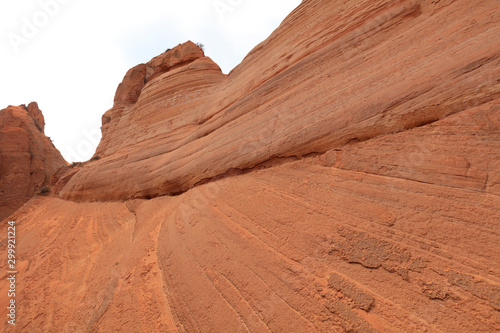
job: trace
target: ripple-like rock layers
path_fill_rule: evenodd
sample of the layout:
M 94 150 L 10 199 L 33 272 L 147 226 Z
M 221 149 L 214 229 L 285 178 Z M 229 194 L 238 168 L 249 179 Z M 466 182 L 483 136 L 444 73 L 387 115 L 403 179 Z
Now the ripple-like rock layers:
M 500 18 L 497 1 L 413 1 L 347 1 L 305 0 L 266 41 L 257 46 L 228 76 L 193 43 L 185 43 L 129 71 L 117 91 L 114 107 L 103 115 L 103 137 L 94 160 L 62 172 L 55 178 L 54 197 L 35 197 L 10 217 L 18 222 L 18 321 L 16 329 L 0 321 L 1 331 L 72 332 L 500 332 Z M 6 317 L 8 283 L 0 279 L 0 316 Z M 1 225 L 0 252 L 6 250 L 6 225 Z M 0 261 L 0 271 L 6 272 L 5 261 Z

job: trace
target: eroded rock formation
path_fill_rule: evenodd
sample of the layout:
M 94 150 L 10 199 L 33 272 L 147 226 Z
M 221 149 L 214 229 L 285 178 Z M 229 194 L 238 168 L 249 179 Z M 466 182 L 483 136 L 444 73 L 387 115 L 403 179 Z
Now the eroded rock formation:
M 106 332 L 491 332 L 500 330 L 500 81 L 500 18 L 497 1 L 441 1 L 305 0 L 266 41 L 260 44 L 227 77 L 194 43 L 185 43 L 129 71 L 116 92 L 114 107 L 103 115 L 103 137 L 94 160 L 58 174 L 53 197 L 36 197 L 11 217 L 18 222 L 22 242 L 19 248 L 20 261 L 19 326 L 29 331 Z M 6 309 L 6 281 L 0 281 L 0 309 Z
M 118 90 L 116 101 L 127 100 L 128 104 L 118 103 L 105 115 L 103 137 L 97 153 L 104 158 L 76 175 L 60 193 L 62 198 L 77 200 L 119 200 L 131 198 L 148 198 L 184 192 L 199 182 L 223 174 L 231 169 L 247 169 L 276 157 L 302 156 L 311 153 L 322 153 L 355 140 L 360 141 L 421 126 L 500 97 L 498 81 L 498 37 L 491 23 L 495 21 L 496 2 L 483 2 L 475 11 L 458 3 L 407 1 L 387 1 L 375 9 L 369 0 L 352 4 L 340 2 L 308 1 L 296 10 L 271 37 L 260 45 L 226 78 L 216 65 L 191 43 L 173 50 L 131 70 Z M 153 80 L 142 80 L 145 71 L 154 71 Z
M 44 133 L 45 124 L 43 114 L 34 101 L 27 106 L 11 106 L 0 111 L 0 221 L 12 213 L 26 202 L 42 187 L 49 184 L 51 178 L 57 170 L 67 164 L 61 155 Z

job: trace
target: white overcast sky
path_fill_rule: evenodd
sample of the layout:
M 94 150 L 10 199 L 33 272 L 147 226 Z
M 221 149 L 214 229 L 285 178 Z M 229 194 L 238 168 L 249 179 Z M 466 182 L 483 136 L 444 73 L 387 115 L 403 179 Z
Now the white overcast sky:
M 143 0 L 139 1 L 121 0 L 5 0 L 0 3 L 0 109 L 13 105 L 27 104 L 36 100 L 44 113 L 46 124 L 45 131 L 68 162 L 86 160 L 92 156 L 99 139 L 102 114 L 112 107 L 115 90 L 128 69 L 188 40 L 205 44 L 205 52 L 227 73 L 237 65 L 253 47 L 268 37 L 291 11 L 300 4 L 301 0 Z

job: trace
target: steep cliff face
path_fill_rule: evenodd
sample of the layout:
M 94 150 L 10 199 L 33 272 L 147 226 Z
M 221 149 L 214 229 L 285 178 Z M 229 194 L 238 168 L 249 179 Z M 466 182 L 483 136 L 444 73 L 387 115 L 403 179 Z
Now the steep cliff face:
M 500 38 L 498 1 L 438 1 L 308 0 L 303 2 L 266 41 L 260 44 L 227 77 L 194 43 L 185 43 L 129 71 L 118 88 L 113 108 L 103 115 L 103 137 L 96 154 L 102 157 L 57 176 L 53 197 L 36 197 L 13 215 L 22 238 L 19 267 L 19 326 L 31 331 L 106 332 L 490 332 L 500 330 Z M 8 283 L 0 279 L 0 317 L 6 314 Z M 14 331 L 0 322 L 4 331 Z
M 43 115 L 37 104 L 33 102 L 26 106 L 15 107 L 11 106 L 0 111 L 0 220 L 4 219 L 30 199 L 42 186 L 47 185 L 57 170 L 67 164 L 59 152 L 53 145 L 49 138 L 45 136 L 44 131 L 45 123 Z

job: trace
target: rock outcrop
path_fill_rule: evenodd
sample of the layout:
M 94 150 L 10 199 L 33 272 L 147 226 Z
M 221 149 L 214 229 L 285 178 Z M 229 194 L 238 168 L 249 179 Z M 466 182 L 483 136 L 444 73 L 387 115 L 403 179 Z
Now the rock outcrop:
M 88 332 L 488 332 L 500 331 L 500 38 L 500 15 L 497 0 L 470 1 L 348 0 L 305 0 L 266 41 L 257 46 L 229 75 L 222 74 L 218 66 L 190 41 L 130 70 L 118 88 L 113 108 L 103 115 L 103 137 L 93 161 L 60 172 L 55 178 L 53 197 L 35 197 L 13 215 L 20 235 L 18 273 L 18 326 L 27 331 Z M 8 284 L 0 279 L 0 316 L 6 316 Z M 0 329 L 12 333 L 15 329 L 0 321 Z
M 421 126 L 500 97 L 499 70 L 500 58 L 498 52 L 500 43 L 495 29 L 497 2 L 484 1 L 473 10 L 459 2 L 385 1 L 375 8 L 371 1 L 348 3 L 341 1 L 305 1 L 270 38 L 254 49 L 242 63 L 226 78 L 214 63 L 189 43 L 192 56 L 186 56 L 182 45 L 153 60 L 145 66 L 139 66 L 129 72 L 118 90 L 118 100 L 138 101 L 125 107 L 118 105 L 105 115 L 102 141 L 97 152 L 102 159 L 75 175 L 59 194 L 62 198 L 74 200 L 120 200 L 132 198 L 148 198 L 185 192 L 198 183 L 221 175 L 233 169 L 245 170 L 272 159 L 325 152 L 353 141 L 360 141 Z M 143 72 L 157 71 L 150 68 L 164 69 L 147 80 L 141 91 Z M 177 59 L 177 67 L 171 65 L 170 58 Z
M 11 106 L 0 111 L 0 221 L 5 218 L 29 200 L 42 187 L 49 184 L 50 179 L 59 169 L 67 164 L 63 157 L 44 133 L 45 122 L 42 112 L 34 101 L 27 106 Z

